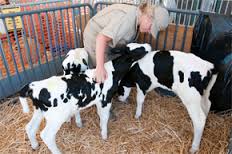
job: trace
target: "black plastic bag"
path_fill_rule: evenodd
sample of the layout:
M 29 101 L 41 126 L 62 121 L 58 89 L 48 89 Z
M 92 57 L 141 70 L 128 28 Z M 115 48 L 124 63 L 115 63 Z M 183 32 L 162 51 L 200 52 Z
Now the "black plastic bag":
M 210 95 L 210 99 L 212 102 L 211 110 L 222 111 L 232 109 L 232 16 L 228 16 L 209 13 L 205 13 L 201 12 L 199 17 L 196 23 L 194 28 L 193 35 L 191 50 L 194 54 L 214 64 L 219 71 L 217 80 L 211 91 Z

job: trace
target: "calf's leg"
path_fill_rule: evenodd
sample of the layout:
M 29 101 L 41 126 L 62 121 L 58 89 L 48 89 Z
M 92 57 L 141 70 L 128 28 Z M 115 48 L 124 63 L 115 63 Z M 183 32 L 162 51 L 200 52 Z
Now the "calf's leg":
M 33 149 L 37 149 L 39 145 L 37 140 L 36 139 L 36 133 L 38 130 L 43 117 L 41 110 L 37 109 L 34 109 L 34 111 L 31 121 L 26 125 L 25 129 L 31 144 L 31 146 Z
M 57 116 L 57 119 L 53 118 L 54 119 L 47 119 L 45 116 L 46 120 L 46 125 L 44 129 L 42 131 L 40 135 L 43 141 L 47 146 L 50 151 L 55 154 L 61 154 L 61 153 L 56 144 L 56 135 L 61 126 L 65 121 L 65 119 L 63 119 L 60 117 L 58 118 Z
M 107 103 L 107 105 L 103 107 L 102 108 L 102 104 L 100 103 L 98 103 L 97 106 L 97 112 L 100 118 L 100 122 L 101 132 L 102 137 L 104 140 L 107 139 L 107 135 L 108 131 L 107 127 L 110 113 L 110 109 L 112 104 L 111 103 Z
M 138 85 L 137 87 L 137 94 L 136 98 L 137 104 L 135 118 L 137 119 L 141 116 L 143 107 L 144 99 L 145 101 L 145 96 L 143 92 L 139 87 Z

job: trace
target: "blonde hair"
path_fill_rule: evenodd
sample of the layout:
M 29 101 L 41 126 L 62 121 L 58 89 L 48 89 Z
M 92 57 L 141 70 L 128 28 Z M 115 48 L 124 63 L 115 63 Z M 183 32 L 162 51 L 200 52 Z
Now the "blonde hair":
M 145 14 L 151 17 L 153 17 L 154 16 L 153 11 L 154 13 L 152 5 L 146 2 L 147 3 L 143 3 L 139 5 L 139 11 L 140 15 Z

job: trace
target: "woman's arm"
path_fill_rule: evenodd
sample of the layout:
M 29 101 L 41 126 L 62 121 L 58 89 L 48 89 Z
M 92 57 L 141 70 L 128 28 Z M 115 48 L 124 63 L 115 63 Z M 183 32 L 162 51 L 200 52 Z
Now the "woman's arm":
M 99 83 L 103 83 L 104 81 L 107 77 L 107 73 L 104 67 L 104 63 L 105 51 L 108 44 L 112 39 L 109 37 L 102 34 L 98 34 L 96 40 L 96 68 L 95 77 L 97 82 Z

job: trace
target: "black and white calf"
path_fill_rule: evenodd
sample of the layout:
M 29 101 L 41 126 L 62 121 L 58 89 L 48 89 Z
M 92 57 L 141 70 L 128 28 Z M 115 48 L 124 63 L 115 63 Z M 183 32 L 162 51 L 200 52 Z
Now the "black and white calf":
M 133 50 L 140 49 L 145 51 L 146 52 L 151 52 L 151 45 L 147 43 L 139 44 L 141 43 L 129 43 L 129 44 L 117 47 L 111 49 L 111 52 L 114 54 L 118 54 L 122 53 L 126 51 L 127 52 L 133 52 Z M 82 123 L 80 112 L 77 112 L 75 116 L 76 118 L 76 123 L 77 127 L 82 127 L 83 124 Z M 68 122 L 72 121 L 71 120 L 71 118 L 66 121 Z M 70 62 L 72 62 L 71 59 Z M 77 62 L 76 63 L 77 65 Z
M 40 134 L 41 138 L 51 151 L 53 153 L 60 153 L 55 141 L 56 133 L 60 128 L 62 124 L 66 121 L 72 116 L 79 112 L 79 110 L 82 110 L 93 105 L 97 105 L 97 112 L 100 118 L 101 135 L 103 139 L 107 139 L 107 126 L 111 105 L 111 100 L 114 94 L 118 89 L 119 82 L 128 71 L 134 61 L 136 61 L 142 57 L 146 54 L 146 50 L 144 47 L 140 47 L 133 50 L 124 50 L 121 56 L 109 62 L 105 63 L 105 68 L 107 72 L 107 78 L 104 83 L 99 84 L 93 80 L 95 71 L 94 69 L 87 69 L 84 73 L 74 74 L 59 76 L 54 76 L 44 80 L 38 81 L 33 82 L 25 86 L 21 89 L 19 98 L 23 108 L 23 112 L 29 112 L 29 109 L 26 97 L 30 97 L 32 100 L 34 108 L 33 116 L 31 120 L 26 126 L 26 132 L 31 143 L 32 148 L 35 149 L 38 147 L 38 142 L 36 139 L 36 133 L 43 118 L 47 119 L 46 120 L 46 126 Z
M 65 58 L 62 63 L 62 67 L 65 75 L 76 73 L 79 73 L 85 71 L 87 68 L 88 70 L 88 55 L 84 48 L 76 48 L 78 49 L 73 49 L 68 52 Z
M 64 74 L 65 75 L 77 73 L 77 74 L 86 71 L 88 68 L 88 54 L 84 48 L 77 48 L 69 51 L 66 56 L 62 63 L 62 66 Z M 76 124 L 78 127 L 82 127 L 82 122 L 81 120 L 79 111 L 75 114 L 77 115 L 75 120 Z M 70 119 L 67 120 L 67 122 L 71 122 L 71 116 Z
M 195 153 L 199 148 L 200 143 L 206 120 L 211 104 L 209 99 L 210 91 L 216 80 L 217 76 L 215 70 L 214 65 L 206 61 L 205 61 L 194 55 L 189 53 L 185 53 L 178 51 L 154 51 L 147 54 L 141 59 L 134 63 L 127 75 L 122 79 L 119 89 L 119 93 L 122 95 L 118 97 L 120 101 L 125 101 L 129 95 L 132 86 L 137 86 L 137 106 L 136 111 L 135 118 L 139 118 L 142 112 L 142 108 L 146 94 L 150 91 L 157 87 L 159 87 L 170 90 L 177 94 L 187 109 L 194 126 L 194 136 L 190 152 Z

